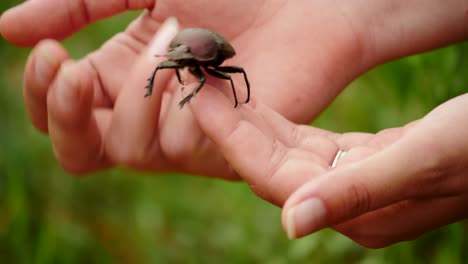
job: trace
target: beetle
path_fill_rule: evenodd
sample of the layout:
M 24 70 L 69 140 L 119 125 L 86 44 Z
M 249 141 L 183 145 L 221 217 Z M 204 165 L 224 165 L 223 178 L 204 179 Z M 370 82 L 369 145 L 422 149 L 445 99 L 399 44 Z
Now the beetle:
M 202 28 L 186 28 L 178 33 L 171 41 L 168 48 L 168 53 L 164 56 L 168 58 L 166 61 L 159 63 L 148 80 L 145 97 L 151 96 L 155 77 L 158 70 L 171 68 L 175 69 L 177 78 L 180 84 L 184 85 L 180 75 L 180 70 L 187 67 L 189 72 L 197 78 L 200 82 L 197 88 L 179 103 L 180 109 L 193 98 L 202 88 L 207 80 L 204 72 L 212 76 L 230 81 L 235 101 L 235 109 L 238 105 L 238 101 L 233 81 L 231 77 L 228 73 L 242 73 L 247 87 L 247 98 L 244 103 L 248 103 L 250 99 L 250 85 L 245 71 L 242 67 L 236 66 L 220 66 L 225 60 L 237 55 L 231 44 L 220 34 L 210 30 Z

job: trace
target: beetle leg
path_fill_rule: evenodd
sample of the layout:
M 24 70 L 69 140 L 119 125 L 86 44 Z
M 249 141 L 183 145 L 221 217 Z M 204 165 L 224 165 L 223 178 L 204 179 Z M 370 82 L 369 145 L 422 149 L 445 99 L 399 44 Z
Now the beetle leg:
M 244 103 L 248 103 L 250 99 L 250 84 L 247 77 L 245 70 L 241 67 L 235 66 L 220 66 L 218 67 L 214 67 L 216 71 L 217 70 L 228 73 L 241 73 L 243 74 L 247 89 L 247 98 Z
M 218 69 L 205 68 L 206 72 L 211 75 L 215 77 L 223 79 L 228 80 L 230 81 L 234 97 L 235 101 L 235 105 L 234 107 L 235 109 L 238 105 L 238 102 L 236 93 L 233 81 L 230 75 L 224 72 L 217 70 Z
M 148 80 L 148 83 L 146 87 L 147 91 L 145 95 L 145 97 L 149 96 L 152 94 L 152 90 L 154 85 L 154 81 L 157 71 L 160 69 L 174 68 L 176 69 L 176 73 L 178 73 L 177 70 L 182 67 L 184 67 L 184 65 L 182 65 L 174 61 L 163 61 L 157 66 Z
M 176 71 L 176 75 L 178 80 L 180 84 L 185 85 L 185 83 L 181 78 L 180 72 L 180 68 L 177 68 Z
M 179 103 L 179 107 L 181 108 L 193 98 L 201 89 L 205 83 L 206 79 L 205 75 L 203 73 L 200 68 L 201 67 L 195 66 L 197 67 L 189 67 L 189 72 L 191 73 L 200 80 L 200 84 L 199 85 L 194 91 L 187 96 Z

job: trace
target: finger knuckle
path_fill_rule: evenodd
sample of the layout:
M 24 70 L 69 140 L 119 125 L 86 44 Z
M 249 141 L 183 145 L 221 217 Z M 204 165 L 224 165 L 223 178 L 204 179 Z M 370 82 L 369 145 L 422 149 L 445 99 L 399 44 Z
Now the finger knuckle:
M 359 181 L 355 180 L 347 187 L 346 186 L 345 192 L 348 194 L 347 199 L 343 200 L 343 210 L 340 210 L 340 213 L 347 213 L 353 216 L 358 216 L 364 213 L 369 211 L 371 209 L 372 201 L 371 195 L 367 185 Z
M 233 127 L 230 131 L 227 132 L 226 138 L 226 142 L 229 144 L 237 144 L 238 142 L 242 142 L 245 137 L 247 136 L 250 130 L 249 126 L 251 125 L 245 120 L 239 120 Z
M 82 176 L 90 173 L 90 171 L 89 166 L 87 166 L 78 162 L 70 161 L 62 158 L 58 158 L 60 164 L 63 170 L 68 173 L 74 176 Z
M 60 148 L 55 146 L 54 147 L 54 153 L 57 160 L 63 170 L 72 175 L 77 176 L 88 174 L 98 169 L 98 168 L 103 162 L 102 158 L 96 155 L 93 155 L 90 153 L 84 153 L 80 150 L 75 148 L 68 149 L 62 146 Z M 91 153 L 100 153 L 97 150 Z
M 273 200 L 273 199 L 268 191 L 262 186 L 261 186 L 254 184 L 249 184 L 250 189 L 259 197 L 264 200 L 269 202 L 274 203 Z
M 123 166 L 131 168 L 137 168 L 141 166 L 142 162 L 137 157 L 141 156 L 139 155 L 138 155 L 128 149 L 123 148 L 116 151 L 111 151 L 110 160 L 111 158 L 112 163 L 121 166 Z
M 161 141 L 161 149 L 165 157 L 174 162 L 177 163 L 193 156 L 196 150 L 195 144 L 191 144 L 194 142 L 184 142 L 187 144 L 180 144 L 182 140 L 164 141 L 165 140 Z
M 447 174 L 452 166 L 451 162 L 458 159 L 452 159 L 450 152 L 452 151 L 442 144 L 429 137 L 420 137 L 415 145 L 418 147 L 412 151 L 415 153 L 420 153 L 414 157 L 414 163 L 419 165 L 419 169 L 416 173 L 417 177 L 413 177 L 413 181 L 409 184 L 420 186 L 420 188 L 409 190 L 408 196 L 413 197 L 428 193 L 439 194 L 452 190 L 446 185 L 451 181 L 448 181 Z
M 281 183 L 280 177 L 282 177 L 280 170 L 285 163 L 287 162 L 288 158 L 288 151 L 280 141 L 275 141 L 272 145 L 272 149 L 270 153 L 268 166 L 266 169 L 262 171 L 260 176 L 255 182 L 251 182 L 250 186 L 253 192 L 260 197 L 265 200 L 269 202 L 277 205 L 282 204 L 281 198 L 274 194 L 277 187 L 278 183 Z
M 293 147 L 294 146 L 301 146 L 303 142 L 304 138 L 302 130 L 302 127 L 298 125 L 293 125 L 290 132 L 290 139 Z
M 288 158 L 288 149 L 283 145 L 284 144 L 277 139 L 272 146 L 272 150 L 271 150 L 269 159 L 268 167 L 265 171 L 264 180 L 265 178 L 265 187 L 270 190 L 275 183 L 275 181 L 279 176 L 279 172 L 282 166 L 287 162 Z

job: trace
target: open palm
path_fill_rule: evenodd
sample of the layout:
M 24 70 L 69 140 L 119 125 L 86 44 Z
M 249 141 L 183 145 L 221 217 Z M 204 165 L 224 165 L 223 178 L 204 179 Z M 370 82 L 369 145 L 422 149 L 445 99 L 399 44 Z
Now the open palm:
M 33 45 L 43 38 L 62 39 L 91 22 L 130 9 L 148 9 L 123 32 L 116 35 L 97 50 L 76 62 L 69 62 L 67 52 L 55 41 L 41 42 L 31 55 L 25 73 L 25 101 L 32 121 L 38 129 L 49 132 L 58 161 L 70 172 L 81 173 L 115 165 L 124 165 L 139 169 L 155 171 L 172 170 L 229 178 L 236 177 L 223 158 L 201 131 L 188 108 L 179 110 L 177 105 L 181 98 L 180 87 L 173 71 L 161 71 L 156 78 L 155 92 L 152 97 L 144 99 L 146 79 L 160 60 L 147 53 L 148 45 L 164 20 L 171 16 L 177 16 L 182 27 L 202 27 L 217 31 L 227 37 L 239 54 L 225 64 L 244 66 L 251 82 L 253 99 L 262 101 L 295 122 L 308 122 L 324 108 L 345 85 L 367 67 L 363 64 L 351 65 L 360 54 L 361 48 L 346 19 L 336 7 L 326 1 L 199 1 L 101 1 L 87 5 L 85 1 L 36 0 L 27 2 L 2 17 L 0 21 L 2 34 L 11 42 L 21 45 Z M 246 95 L 241 76 L 233 76 L 240 98 Z M 216 81 L 216 86 L 229 93 L 228 83 Z M 338 79 L 335 72 L 348 66 L 353 69 L 343 70 Z M 160 53 L 166 47 L 155 47 Z M 42 21 L 39 25 L 33 21 Z

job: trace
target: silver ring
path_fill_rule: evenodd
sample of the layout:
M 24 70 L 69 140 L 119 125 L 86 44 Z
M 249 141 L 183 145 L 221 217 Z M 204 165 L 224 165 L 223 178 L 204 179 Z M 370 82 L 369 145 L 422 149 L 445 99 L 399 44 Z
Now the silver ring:
M 331 165 L 331 168 L 335 168 L 337 164 L 339 159 L 346 155 L 347 152 L 343 150 L 340 149 L 337 153 Z

